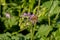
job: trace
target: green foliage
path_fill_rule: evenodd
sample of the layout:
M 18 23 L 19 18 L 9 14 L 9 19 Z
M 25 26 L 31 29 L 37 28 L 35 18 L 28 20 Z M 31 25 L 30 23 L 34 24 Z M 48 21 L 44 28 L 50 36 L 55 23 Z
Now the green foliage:
M 39 28 L 37 33 L 36 34 L 36 35 L 41 36 L 46 36 L 47 38 L 47 36 L 52 29 L 52 27 L 47 25 L 45 26 L 46 25 L 41 25 L 43 26 L 39 26 L 41 27 Z
M 0 40 L 60 40 L 60 1 L 58 0 L 48 0 L 50 1 L 46 0 L 12 0 L 14 1 L 10 0 L 9 1 L 7 0 L 0 0 Z M 30 17 L 33 15 L 34 15 L 32 18 Z M 30 15 L 27 14 L 30 13 Z M 26 13 L 25 15 L 23 14 Z M 38 22 L 33 22 L 36 21 Z M 31 14 L 32 12 L 33 14 Z M 26 16 L 27 15 L 29 16 Z

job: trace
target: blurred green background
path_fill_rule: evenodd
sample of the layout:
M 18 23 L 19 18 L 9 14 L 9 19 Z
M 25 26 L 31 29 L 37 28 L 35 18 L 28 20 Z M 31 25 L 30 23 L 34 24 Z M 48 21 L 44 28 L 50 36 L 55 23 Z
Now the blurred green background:
M 60 0 L 0 0 L 0 40 L 60 40 Z M 21 16 L 25 13 L 30 13 L 31 14 L 32 13 L 38 17 L 37 20 L 37 22 L 33 24 L 31 23 L 27 15 L 27 17 L 23 16 L 25 17 Z

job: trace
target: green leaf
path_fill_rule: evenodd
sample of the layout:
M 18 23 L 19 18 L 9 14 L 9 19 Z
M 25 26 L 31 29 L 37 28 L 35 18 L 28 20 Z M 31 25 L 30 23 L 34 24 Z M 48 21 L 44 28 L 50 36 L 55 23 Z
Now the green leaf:
M 51 1 L 46 1 L 48 2 L 44 2 L 42 5 L 42 7 L 47 7 L 45 8 L 49 9 L 51 5 Z
M 31 38 L 31 34 L 27 34 L 25 37 L 26 39 L 30 39 Z
M 60 12 L 60 7 L 58 6 L 59 2 L 60 1 L 53 1 L 53 4 L 52 1 L 48 1 L 44 3 L 43 4 L 42 6 L 47 8 L 47 12 L 48 10 L 50 14 L 48 15 L 51 15 L 52 17 L 52 15 Z
M 0 34 L 0 39 L 3 40 L 12 40 L 10 39 L 11 35 L 10 37 L 11 34 L 7 32 L 8 33 Z
M 58 4 L 59 1 L 54 1 L 52 6 L 49 12 L 50 14 L 51 15 L 55 13 L 59 13 L 59 9 Z
M 39 28 L 37 33 L 36 34 L 37 37 L 46 36 L 47 36 L 52 29 L 52 26 L 45 25 L 41 25 L 40 28 Z
M 60 40 L 60 27 L 58 30 L 52 33 L 55 38 L 55 40 Z
M 60 23 L 57 23 L 57 26 L 55 27 L 60 28 Z

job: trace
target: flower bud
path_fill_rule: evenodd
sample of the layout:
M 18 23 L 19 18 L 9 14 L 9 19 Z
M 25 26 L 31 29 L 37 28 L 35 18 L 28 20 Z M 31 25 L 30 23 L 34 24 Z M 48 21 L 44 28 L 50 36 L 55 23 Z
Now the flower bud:
M 8 13 L 5 14 L 6 18 L 10 18 L 10 14 Z

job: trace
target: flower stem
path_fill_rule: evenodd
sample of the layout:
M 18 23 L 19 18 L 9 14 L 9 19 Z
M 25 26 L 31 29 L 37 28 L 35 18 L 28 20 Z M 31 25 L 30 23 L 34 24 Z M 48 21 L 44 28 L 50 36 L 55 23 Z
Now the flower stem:
M 36 24 L 35 22 L 34 27 L 31 27 L 31 40 L 34 40 L 34 34 L 35 32 Z
M 33 25 L 31 28 L 31 40 L 33 40 Z
M 50 27 L 50 16 L 48 14 L 48 23 Z
M 40 8 L 40 4 L 41 0 L 39 0 L 38 3 L 38 11 Z

